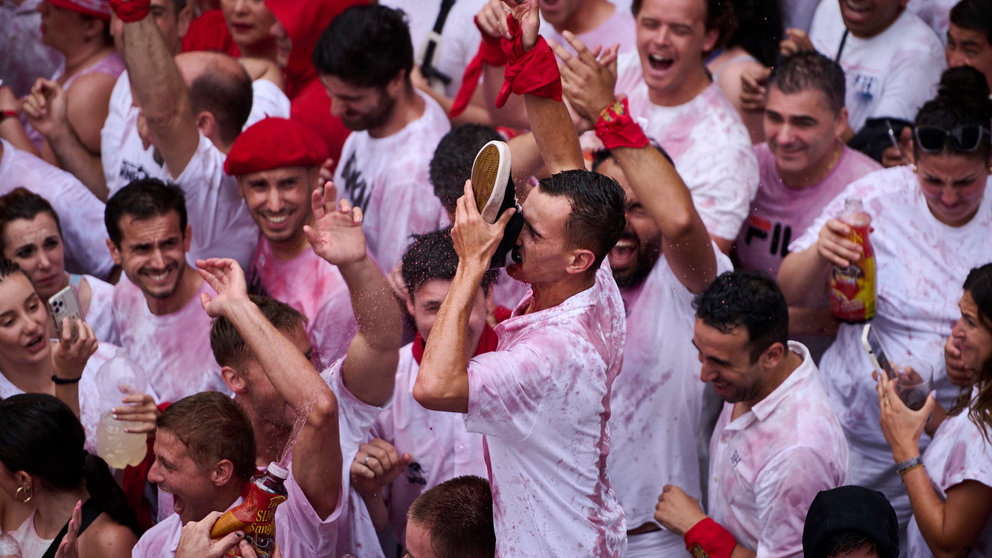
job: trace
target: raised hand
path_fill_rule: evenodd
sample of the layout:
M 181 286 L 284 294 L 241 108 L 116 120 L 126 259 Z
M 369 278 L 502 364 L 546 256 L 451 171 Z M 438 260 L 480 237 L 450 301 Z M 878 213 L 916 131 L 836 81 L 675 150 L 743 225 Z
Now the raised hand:
M 562 79 L 563 92 L 572 108 L 584 119 L 594 123 L 598 119 L 600 112 L 615 101 L 614 91 L 617 78 L 616 62 L 619 45 L 615 44 L 604 50 L 599 44 L 591 50 L 569 31 L 564 31 L 563 35 L 575 51 L 574 56 L 568 49 L 552 41 L 548 41 L 560 61 L 559 67 Z
M 232 304 L 242 303 L 248 300 L 247 286 L 244 273 L 237 261 L 230 259 L 211 258 L 207 260 L 197 260 L 196 265 L 201 276 L 216 291 L 217 295 L 212 297 L 206 293 L 200 293 L 201 304 L 208 315 L 214 318 L 224 316 Z
M 315 190 L 312 195 L 313 225 L 305 225 L 304 231 L 315 253 L 333 265 L 340 265 L 360 261 L 366 257 L 366 243 L 362 225 L 363 215 L 361 209 L 353 206 L 345 198 L 336 203 L 336 190 L 332 182 L 327 181 L 322 189 Z
M 43 135 L 47 137 L 54 133 L 68 129 L 67 108 L 67 97 L 61 85 L 57 82 L 40 77 L 33 86 L 30 93 L 26 96 L 22 105 L 22 109 L 29 123 Z
M 785 31 L 785 37 L 780 43 L 780 54 L 783 56 L 788 56 L 797 52 L 804 51 L 811 51 L 815 49 L 807 33 L 801 29 L 795 28 L 790 28 Z
M 821 258 L 841 268 L 846 268 L 861 257 L 863 250 L 861 246 L 847 239 L 851 229 L 848 225 L 838 219 L 829 219 L 820 231 L 817 242 L 817 251 Z
M 536 44 L 540 24 L 538 4 L 537 0 L 526 0 L 519 2 L 515 0 L 502 0 L 510 8 L 510 12 L 521 28 L 522 40 L 522 46 L 525 52 L 530 50 Z M 509 38 L 509 30 L 505 17 L 500 20 L 500 31 L 503 36 Z
M 903 403 L 898 394 L 898 381 L 889 379 L 886 374 L 878 374 L 876 388 L 880 410 L 880 425 L 884 436 L 892 451 L 894 460 L 898 463 L 919 455 L 919 439 L 930 416 L 936 405 L 936 400 L 932 392 L 928 397 L 922 408 L 916 411 L 911 410 Z
M 131 393 L 122 398 L 123 405 L 113 408 L 112 412 L 115 419 L 124 422 L 137 422 L 141 425 L 125 428 L 125 432 L 153 434 L 156 429 L 156 421 L 160 412 L 151 395 L 142 393 Z
M 361 445 L 350 467 L 352 483 L 361 495 L 375 495 L 381 487 L 389 484 L 405 471 L 413 460 L 413 456 L 408 453 L 399 454 L 394 446 L 385 440 L 376 438 L 370 442 Z
M 175 558 L 221 558 L 227 550 L 243 542 L 245 534 L 243 531 L 236 531 L 228 534 L 224 537 L 216 540 L 212 539 L 209 534 L 212 527 L 224 513 L 220 511 L 212 511 L 199 521 L 190 521 L 183 526 L 175 554 Z
M 77 542 L 79 531 L 79 527 L 81 523 L 81 511 L 82 501 L 77 501 L 70 518 L 66 533 L 59 545 L 55 554 L 55 558 L 79 558 Z
M 751 111 L 765 111 L 767 89 L 766 87 L 767 81 L 771 73 L 771 68 L 765 68 L 761 69 L 748 69 L 741 73 L 741 89 L 740 98 L 741 106 L 744 110 Z
M 460 264 L 472 264 L 487 267 L 501 240 L 507 223 L 512 215 L 516 210 L 512 208 L 504 212 L 495 223 L 491 224 L 484 220 L 478 210 L 475 200 L 470 180 L 466 180 L 464 188 L 464 195 L 457 199 L 455 221 L 451 232 L 455 250 L 459 258 Z
M 79 378 L 82 374 L 88 360 L 96 350 L 98 346 L 98 341 L 92 328 L 80 319 L 65 317 L 62 324 L 62 336 L 56 348 L 52 353 L 52 364 L 57 377 L 67 379 Z

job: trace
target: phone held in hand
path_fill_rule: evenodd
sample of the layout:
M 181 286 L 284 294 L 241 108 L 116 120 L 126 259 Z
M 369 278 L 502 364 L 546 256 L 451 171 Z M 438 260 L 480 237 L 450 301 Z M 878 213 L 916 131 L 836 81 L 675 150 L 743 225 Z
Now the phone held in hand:
M 75 289 L 70 285 L 57 292 L 51 297 L 48 302 L 54 322 L 58 338 L 62 339 L 62 327 L 63 319 L 67 317 L 77 320 L 82 320 L 82 307 Z M 78 336 L 78 327 L 74 322 L 73 327 L 73 338 Z
M 877 334 L 872 328 L 870 323 L 864 325 L 861 340 L 864 348 L 875 368 L 886 373 L 889 379 L 895 379 L 897 375 L 887 355 L 882 346 Z

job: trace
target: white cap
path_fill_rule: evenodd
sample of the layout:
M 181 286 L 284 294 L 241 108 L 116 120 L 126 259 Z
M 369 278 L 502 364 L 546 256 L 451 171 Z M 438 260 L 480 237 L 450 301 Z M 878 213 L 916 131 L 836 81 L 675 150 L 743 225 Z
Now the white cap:
M 266 470 L 273 475 L 285 481 L 288 477 L 289 471 L 275 462 L 270 462 Z

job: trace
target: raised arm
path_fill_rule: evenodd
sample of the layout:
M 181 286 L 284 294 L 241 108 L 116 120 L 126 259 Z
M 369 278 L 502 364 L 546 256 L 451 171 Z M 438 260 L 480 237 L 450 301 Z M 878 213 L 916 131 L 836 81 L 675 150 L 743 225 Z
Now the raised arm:
M 140 107 L 157 149 L 162 156 L 171 175 L 175 177 L 180 175 L 193 156 L 199 143 L 199 134 L 187 88 L 170 51 L 152 18 L 146 16 L 140 20 L 123 23 L 123 55 L 136 105 Z
M 700 292 L 716 275 L 716 259 L 712 249 L 710 237 L 694 206 L 689 190 L 672 164 L 660 151 L 649 144 L 639 147 L 613 147 L 610 152 L 619 164 L 637 197 L 637 201 L 650 215 L 662 230 L 663 253 L 676 275 L 686 288 L 692 292 Z M 604 52 L 592 51 L 567 31 L 564 36 L 575 50 L 575 56 L 559 45 L 552 45 L 562 64 L 562 77 L 564 93 L 574 109 L 585 119 L 595 123 L 610 108 L 621 109 L 614 92 L 616 80 L 616 48 L 608 49 Z M 597 133 L 604 137 L 607 132 L 597 129 Z M 626 125 L 639 128 L 635 121 Z M 608 136 L 603 143 L 610 143 Z
M 352 208 L 347 199 L 336 203 L 336 193 L 333 183 L 327 182 L 322 190 L 314 190 L 312 197 L 314 224 L 305 228 L 308 239 L 317 255 L 337 266 L 348 286 L 353 309 L 358 326 L 358 333 L 349 345 L 342 369 L 343 381 L 348 390 L 360 400 L 370 405 L 381 406 L 392 396 L 402 334 L 402 315 L 398 304 L 383 274 L 368 255 L 362 226 L 362 213 L 360 208 Z
M 271 324 L 261 311 L 248 297 L 244 274 L 237 262 L 230 259 L 212 259 L 196 262 L 201 275 L 218 293 L 213 299 L 205 293 L 200 293 L 203 307 L 211 317 L 225 316 L 237 330 L 259 363 L 275 390 L 298 412 L 307 412 L 307 418 L 294 447 L 293 474 L 312 507 L 321 518 L 326 518 L 333 512 L 340 496 L 342 465 L 342 457 L 338 428 L 338 407 L 336 397 L 307 358 L 293 343 Z

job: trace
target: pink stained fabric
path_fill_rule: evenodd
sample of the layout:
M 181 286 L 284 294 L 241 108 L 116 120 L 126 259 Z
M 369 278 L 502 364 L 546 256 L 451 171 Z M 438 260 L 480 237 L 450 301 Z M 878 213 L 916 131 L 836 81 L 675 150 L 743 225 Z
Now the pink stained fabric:
M 591 49 L 598 45 L 607 48 L 614 44 L 619 44 L 619 53 L 636 52 L 636 24 L 632 13 L 627 9 L 617 6 L 613 14 L 605 21 L 594 29 L 576 36 L 581 42 Z M 565 38 L 550 24 L 542 19 L 539 33 L 547 39 L 553 41 L 574 53 L 574 50 Z
M 494 521 L 497 539 L 497 556 L 623 556 L 626 546 L 626 523 L 605 468 L 610 448 L 609 420 L 611 386 L 620 369 L 625 335 L 623 304 L 607 263 L 598 270 L 594 286 L 547 310 L 523 315 L 532 298 L 522 300 L 512 316 L 495 327 L 499 340 L 498 350 L 473 357 L 469 363 L 469 403 L 465 428 L 485 435 L 494 503 Z
M 831 408 L 818 371 L 805 347 L 797 342 L 789 342 L 789 350 L 803 358 L 802 364 L 770 394 L 741 416 L 731 421 L 734 405 L 726 402 L 711 439 L 708 487 L 710 516 L 733 534 L 740 545 L 756 551 L 757 558 L 803 557 L 802 535 L 807 509 L 818 492 L 846 484 L 849 453 L 844 433 Z
M 308 317 L 307 332 L 313 346 L 317 349 L 322 361 L 326 363 L 334 362 L 345 355 L 349 344 L 357 332 L 357 324 L 352 307 L 349 290 L 338 268 L 317 256 L 309 246 L 293 260 L 283 261 L 274 256 L 267 238 L 260 235 L 249 273 L 250 281 L 253 291 L 261 292 L 288 304 Z
M 807 188 L 795 189 L 786 185 L 779 176 L 774 156 L 765 142 L 754 147 L 760 170 L 760 181 L 757 194 L 751 204 L 750 214 L 741 229 L 736 242 L 736 249 L 742 269 L 760 271 L 776 278 L 781 263 L 788 251 L 789 243 L 803 234 L 822 209 L 828 203 L 849 184 L 865 175 L 883 168 L 880 164 L 863 154 L 844 146 L 842 153 L 833 169 L 819 182 Z

